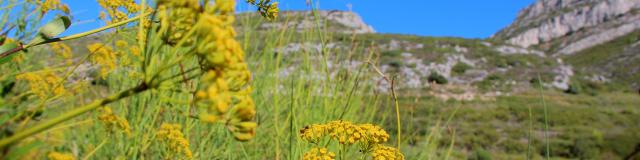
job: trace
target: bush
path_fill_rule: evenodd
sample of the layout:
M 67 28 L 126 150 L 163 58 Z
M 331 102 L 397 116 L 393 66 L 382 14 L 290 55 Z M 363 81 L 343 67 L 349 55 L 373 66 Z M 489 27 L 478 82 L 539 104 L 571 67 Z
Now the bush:
M 531 78 L 529 81 L 529 82 L 531 85 L 531 87 L 537 88 L 541 87 L 544 81 L 544 80 L 537 77 L 533 77 L 535 78 Z
M 473 67 L 468 64 L 463 62 L 458 62 L 460 63 L 455 64 L 452 68 L 453 73 L 455 73 L 459 75 L 462 75 L 463 74 L 468 70 L 472 68 Z
M 564 91 L 565 93 L 570 94 L 576 95 L 580 93 L 581 92 L 581 88 L 580 85 L 574 84 L 570 84 L 568 88 Z
M 504 147 L 505 152 L 510 153 L 515 153 L 513 154 L 522 153 L 526 153 L 527 151 L 527 145 L 521 142 L 517 141 L 513 139 L 506 139 L 502 144 Z
M 443 76 L 436 72 L 432 72 L 430 76 L 428 78 L 428 82 L 434 82 L 438 84 L 447 84 L 448 82 L 448 80 Z
M 474 152 L 468 159 L 469 160 L 492 160 L 491 154 L 487 151 L 483 149 L 479 149 L 475 151 Z

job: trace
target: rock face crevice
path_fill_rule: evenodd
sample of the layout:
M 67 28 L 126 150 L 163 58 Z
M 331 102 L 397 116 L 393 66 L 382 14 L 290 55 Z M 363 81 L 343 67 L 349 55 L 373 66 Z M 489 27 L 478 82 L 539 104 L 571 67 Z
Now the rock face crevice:
M 562 53 L 569 54 L 602 43 L 640 28 L 640 25 L 635 25 L 640 19 L 636 16 L 640 6 L 640 0 L 539 0 L 519 13 L 518 17 L 513 24 L 497 33 L 494 38 L 502 39 L 511 44 L 527 47 L 547 43 L 559 38 L 563 38 L 568 36 L 581 35 L 574 33 L 582 32 L 594 28 L 598 28 L 597 32 L 607 32 L 607 35 L 578 37 L 574 38 L 584 40 L 579 44 L 565 43 L 564 46 L 559 46 Z M 606 25 L 610 25 L 610 23 L 617 23 L 622 25 L 629 24 L 621 28 L 613 27 L 599 28 L 599 26 Z M 568 48 L 564 47 L 571 46 Z

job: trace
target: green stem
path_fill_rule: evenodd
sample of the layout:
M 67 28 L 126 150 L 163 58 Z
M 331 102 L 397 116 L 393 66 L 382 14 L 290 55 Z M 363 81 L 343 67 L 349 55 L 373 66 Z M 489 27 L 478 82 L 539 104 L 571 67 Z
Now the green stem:
M 394 102 L 396 114 L 397 128 L 397 148 L 400 152 L 401 136 L 401 122 L 400 115 L 399 104 L 397 95 L 395 91 L 395 76 L 391 81 L 391 90 Z
M 31 128 L 18 132 L 14 135 L 10 137 L 0 140 L 0 148 L 1 148 L 25 138 L 36 134 L 52 127 L 56 125 L 66 121 L 97 108 L 113 102 L 136 94 L 148 90 L 154 86 L 149 86 L 143 83 L 144 84 L 138 85 L 138 86 L 121 92 L 107 97 L 103 99 L 95 101 L 85 106 L 78 108 L 72 110 L 50 120 L 39 124 Z
M 151 12 L 150 12 L 142 15 L 141 15 L 128 19 L 127 20 L 115 23 L 102 27 L 92 30 L 86 32 L 80 33 L 73 35 L 68 36 L 55 39 L 51 39 L 51 40 L 36 44 L 34 45 L 37 45 L 54 42 L 68 40 L 80 38 L 85 36 L 97 33 L 102 31 L 120 26 L 137 20 L 143 17 L 147 16 L 151 14 Z M 27 48 L 31 46 L 29 44 L 24 47 L 25 48 Z

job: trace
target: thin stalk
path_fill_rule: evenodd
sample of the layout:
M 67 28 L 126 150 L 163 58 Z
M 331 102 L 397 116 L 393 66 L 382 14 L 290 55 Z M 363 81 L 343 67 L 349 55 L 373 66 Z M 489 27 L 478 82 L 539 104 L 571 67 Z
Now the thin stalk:
M 105 140 L 104 140 L 94 149 L 87 154 L 83 159 L 84 160 L 88 160 L 92 155 L 93 157 L 93 154 L 103 146 L 106 144 L 107 140 L 106 138 Z
M 382 76 L 384 80 L 390 83 L 390 89 L 392 93 L 392 99 L 393 97 L 396 112 L 397 128 L 397 145 L 397 149 L 400 150 L 401 136 L 401 122 L 400 117 L 399 104 L 397 98 L 397 93 L 396 95 L 394 84 L 395 86 L 395 77 L 391 79 L 390 79 L 385 75 L 370 61 L 367 62 L 373 67 L 373 68 L 376 72 Z
M 391 89 L 394 102 L 395 106 L 396 113 L 397 127 L 397 149 L 400 150 L 401 136 L 401 123 L 400 116 L 399 105 L 397 95 L 395 91 L 395 86 L 394 88 L 395 82 L 395 76 L 391 81 Z
M 543 95 L 544 89 L 542 83 L 541 77 L 539 73 L 537 75 L 538 80 L 540 85 L 539 86 L 540 95 L 544 111 L 545 128 L 545 132 L 544 133 L 546 153 L 545 152 L 546 159 L 550 159 L 550 146 L 548 138 L 549 127 L 548 116 L 548 111 L 545 99 L 544 98 L 544 93 Z

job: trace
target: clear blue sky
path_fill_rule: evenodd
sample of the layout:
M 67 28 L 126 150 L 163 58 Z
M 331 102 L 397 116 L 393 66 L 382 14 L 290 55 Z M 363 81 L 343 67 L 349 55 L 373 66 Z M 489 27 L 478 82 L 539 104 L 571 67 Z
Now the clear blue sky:
M 490 36 L 513 21 L 520 10 L 533 2 L 535 0 L 398 0 L 390 1 L 368 0 L 312 0 L 321 9 L 326 9 L 349 10 L 349 4 L 354 12 L 359 13 L 366 23 L 372 25 L 377 32 L 384 33 L 390 33 L 411 34 L 429 36 L 451 36 L 471 38 L 485 38 Z M 62 0 L 69 4 L 74 16 L 74 23 L 66 35 L 92 29 L 102 25 L 100 22 L 96 21 L 100 8 L 94 0 Z M 279 0 L 281 10 L 304 10 L 309 8 L 306 3 L 306 0 Z M 242 0 L 239 0 L 239 10 L 245 10 L 250 9 Z

